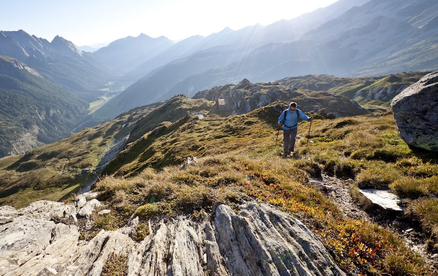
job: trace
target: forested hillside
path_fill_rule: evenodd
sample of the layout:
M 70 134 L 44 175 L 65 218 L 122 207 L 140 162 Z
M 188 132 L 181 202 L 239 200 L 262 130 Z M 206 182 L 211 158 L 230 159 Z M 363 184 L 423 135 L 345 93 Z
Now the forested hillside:
M 81 99 L 75 94 L 55 83 L 34 69 L 19 61 L 11 58 L 0 56 L 0 93 L 1 97 L 0 106 L 0 121 L 1 125 L 0 132 L 0 157 L 12 154 L 18 154 L 44 144 L 48 144 L 63 138 L 70 134 L 71 130 L 84 119 L 87 113 L 88 103 Z

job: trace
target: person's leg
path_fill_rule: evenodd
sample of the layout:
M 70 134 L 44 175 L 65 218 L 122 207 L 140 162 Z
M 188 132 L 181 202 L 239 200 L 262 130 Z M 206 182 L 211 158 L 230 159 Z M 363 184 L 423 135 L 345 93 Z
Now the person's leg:
M 294 148 L 297 134 L 297 128 L 290 130 L 289 144 L 288 153 L 294 152 Z
M 284 130 L 283 133 L 283 148 L 284 146 L 283 153 L 283 157 L 286 157 L 288 153 L 289 146 L 290 140 L 290 134 L 291 130 Z

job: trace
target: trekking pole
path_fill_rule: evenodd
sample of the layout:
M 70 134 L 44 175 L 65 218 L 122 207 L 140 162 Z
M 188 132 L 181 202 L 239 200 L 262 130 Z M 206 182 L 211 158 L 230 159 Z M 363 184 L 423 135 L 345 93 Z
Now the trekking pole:
M 308 145 L 310 136 L 312 123 L 313 121 L 313 117 L 310 121 L 309 129 L 307 139 L 307 147 Z

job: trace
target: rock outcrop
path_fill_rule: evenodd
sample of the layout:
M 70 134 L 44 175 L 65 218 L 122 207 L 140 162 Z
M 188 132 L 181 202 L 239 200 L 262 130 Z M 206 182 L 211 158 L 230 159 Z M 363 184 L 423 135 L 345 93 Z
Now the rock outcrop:
M 405 89 L 410 86 L 409 85 L 401 84 L 391 84 L 387 86 L 371 89 L 362 89 L 355 93 L 354 94 L 353 99 L 356 100 L 361 100 L 361 99 L 366 101 L 379 100 L 383 102 L 387 102 L 389 103 L 395 96 L 399 94 Z
M 121 275 L 286 275 L 346 275 L 333 261 L 321 242 L 299 221 L 291 216 L 267 204 L 248 203 L 240 206 L 240 210 L 237 215 L 229 206 L 223 205 L 218 206 L 215 212 L 214 220 L 197 223 L 185 217 L 178 217 L 168 221 L 162 221 L 150 226 L 150 233 L 143 241 L 135 242 L 129 236 L 139 219 L 133 219 L 129 225 L 116 231 L 101 231 L 89 242 L 80 239 L 80 231 L 76 223 L 77 219 L 86 219 L 78 215 L 81 209 L 95 202 L 94 196 L 82 196 L 76 200 L 75 206 L 61 203 L 46 201 L 35 202 L 28 207 L 19 210 L 6 206 L 0 207 L 0 275 L 100 275 L 104 270 L 108 273 L 108 264 L 117 256 L 117 264 L 122 264 L 117 272 Z
M 202 98 L 216 102 L 219 110 L 227 111 L 231 114 L 244 114 L 259 108 L 270 104 L 278 100 L 289 102 L 294 101 L 298 102 L 299 108 L 306 112 L 318 113 L 324 116 L 331 117 L 341 117 L 368 114 L 368 111 L 363 108 L 355 101 L 343 96 L 333 95 L 324 91 L 296 90 L 289 86 L 286 86 L 275 83 L 251 83 L 248 79 L 244 79 L 236 85 L 230 85 L 221 86 L 198 92 L 193 98 L 198 99 Z
M 411 146 L 422 148 L 431 151 L 438 151 L 438 72 L 434 72 L 426 75 L 416 83 L 410 86 L 392 100 L 391 105 L 399 132 L 404 141 Z

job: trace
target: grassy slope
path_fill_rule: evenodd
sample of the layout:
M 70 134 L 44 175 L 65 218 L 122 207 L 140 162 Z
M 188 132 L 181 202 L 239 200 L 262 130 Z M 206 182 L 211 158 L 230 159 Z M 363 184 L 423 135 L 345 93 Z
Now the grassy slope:
M 21 155 L 5 157 L 0 159 L 0 205 L 10 205 L 18 208 L 23 207 L 34 201 L 45 199 L 58 201 L 68 196 L 96 178 L 94 171 L 99 171 L 99 164 L 107 151 L 113 147 L 115 143 L 130 133 L 138 119 L 151 111 L 152 106 L 135 109 L 121 115 L 113 121 L 103 123 L 95 127 L 84 129 L 60 141 L 40 147 Z
M 411 149 L 398 136 L 392 115 L 376 116 L 359 116 L 347 118 L 317 120 L 313 122 L 311 139 L 315 142 L 307 144 L 307 139 L 298 140 L 297 159 L 281 159 L 277 154 L 281 150 L 280 143 L 276 143 L 276 120 L 281 110 L 276 104 L 255 110 L 249 114 L 224 118 L 213 115 L 201 120 L 189 115 L 177 120 L 153 124 L 146 118 L 155 111 L 124 114 L 114 122 L 84 131 L 63 141 L 30 153 L 17 161 L 17 157 L 0 159 L 0 174 L 11 181 L 6 185 L 16 184 L 25 177 L 40 177 L 47 174 L 48 168 L 55 168 L 70 158 L 69 168 L 76 169 L 70 180 L 58 182 L 71 183 L 55 187 L 66 194 L 67 188 L 78 184 L 79 171 L 85 167 L 94 168 L 98 164 L 96 157 L 102 152 L 102 148 L 121 130 L 121 126 L 143 116 L 126 148 L 105 171 L 106 177 L 97 183 L 95 190 L 102 192 L 99 199 L 105 204 L 102 208 L 109 208 L 113 210 L 108 216 L 96 216 L 92 229 L 83 232 L 83 238 L 90 238 L 101 229 L 114 229 L 125 225 L 133 214 L 138 215 L 141 223 L 132 238 L 140 241 L 148 233 L 147 221 L 182 214 L 190 215 L 194 220 L 209 219 L 218 203 L 226 203 L 237 208 L 239 202 L 249 198 L 269 202 L 298 217 L 319 236 L 333 253 L 338 263 L 346 270 L 367 274 L 422 274 L 428 272 L 428 268 L 417 254 L 404 246 L 400 238 L 378 225 L 346 218 L 334 204 L 309 184 L 309 176 L 318 177 L 322 171 L 340 178 L 354 178 L 358 185 L 373 187 L 388 187 L 407 200 L 408 215 L 421 223 L 425 231 L 430 234 L 432 248 L 437 241 L 433 239 L 438 233 L 436 216 L 438 203 L 436 199 L 438 170 L 437 159 L 433 155 Z M 21 201 L 26 196 L 27 202 L 48 197 L 40 196 L 28 199 L 43 188 L 50 189 L 53 181 L 49 179 L 43 187 L 37 185 L 3 198 L 1 204 L 25 205 Z M 196 156 L 199 162 L 183 171 L 178 168 L 188 156 Z M 197 102 L 186 99 L 187 113 L 191 109 L 203 109 L 208 102 Z M 299 136 L 306 137 L 309 123 L 302 123 L 299 129 Z M 64 174 L 53 169 L 53 179 L 58 179 Z
M 349 219 L 343 216 L 340 210 L 309 184 L 309 176 L 318 177 L 322 171 L 340 178 L 353 177 L 359 184 L 374 187 L 390 187 L 405 198 L 394 185 L 398 181 L 414 179 L 423 183 L 425 198 L 410 201 L 408 209 L 412 211 L 411 215 L 423 223 L 426 230 L 435 223 L 423 213 L 416 211 L 425 204 L 423 200 L 430 202 L 429 207 L 438 206 L 438 202 L 433 197 L 438 169 L 435 159 L 427 153 L 413 151 L 398 137 L 392 115 L 388 114 L 380 117 L 364 116 L 331 120 L 315 120 L 311 139 L 315 142 L 307 145 L 305 138 L 298 142 L 297 159 L 285 160 L 278 157 L 280 146 L 276 142 L 274 122 L 278 113 L 275 106 L 259 109 L 246 115 L 223 118 L 213 116 L 201 121 L 189 116 L 168 126 L 165 131 L 156 134 L 149 132 L 128 147 L 124 154 L 131 156 L 130 162 L 112 172 L 116 175 L 107 177 L 98 183 L 96 189 L 101 192 L 101 200 L 114 211 L 111 218 L 98 218 L 94 228 L 87 235 L 102 228 L 113 229 L 124 225 L 133 214 L 138 215 L 142 223 L 133 238 L 140 239 L 145 235 L 147 220 L 189 213 L 195 220 L 208 218 L 218 203 L 227 203 L 237 208 L 237 204 L 246 198 L 254 198 L 269 202 L 301 218 L 314 232 L 319 234 L 344 269 L 365 273 L 407 273 L 422 274 L 428 271 L 420 257 L 404 246 L 401 240 L 389 231 L 374 224 Z M 199 162 L 185 170 L 177 169 L 187 156 L 199 157 Z M 300 127 L 299 136 L 306 137 L 308 122 Z

